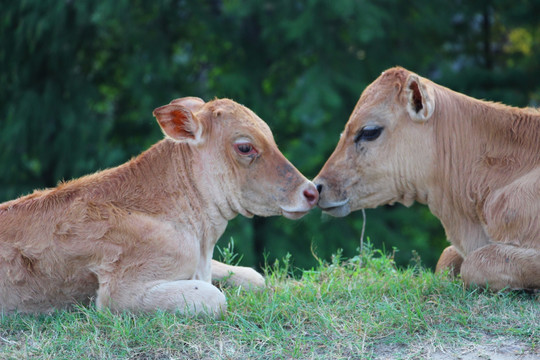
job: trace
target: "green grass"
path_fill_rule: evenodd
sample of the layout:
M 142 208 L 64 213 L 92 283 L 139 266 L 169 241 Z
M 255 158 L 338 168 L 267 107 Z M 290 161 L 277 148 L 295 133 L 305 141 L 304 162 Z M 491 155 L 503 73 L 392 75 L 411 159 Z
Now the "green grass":
M 317 268 L 303 272 L 300 278 L 291 278 L 292 267 L 288 258 L 267 268 L 267 288 L 260 292 L 245 291 L 237 288 L 224 288 L 228 301 L 228 310 L 221 319 L 191 318 L 160 312 L 144 315 L 116 314 L 83 307 L 70 311 L 60 311 L 49 316 L 13 315 L 0 317 L 0 359 L 299 359 L 444 358 L 448 354 L 464 353 L 472 351 L 506 351 L 509 355 L 538 356 L 540 332 L 540 303 L 538 295 L 510 292 L 497 294 L 464 289 L 460 282 L 418 267 L 401 270 L 396 268 L 391 256 L 368 250 L 353 259 L 344 260 L 337 254 L 330 263 L 321 262 Z

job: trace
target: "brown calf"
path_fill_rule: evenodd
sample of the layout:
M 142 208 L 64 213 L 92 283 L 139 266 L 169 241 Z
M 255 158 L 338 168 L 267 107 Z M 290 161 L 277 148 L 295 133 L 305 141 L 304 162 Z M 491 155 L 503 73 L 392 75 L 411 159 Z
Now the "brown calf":
M 167 137 L 136 158 L 120 166 L 62 184 L 55 188 L 40 191 L 0 205 L 0 310 L 4 312 L 46 312 L 95 299 L 98 308 L 107 307 L 114 310 L 150 311 L 158 309 L 191 313 L 206 312 L 218 315 L 225 307 L 225 296 L 210 282 L 212 278 L 227 277 L 232 274 L 228 280 L 240 285 L 263 286 L 264 278 L 252 269 L 225 265 L 212 260 L 214 245 L 224 231 L 229 220 L 240 214 L 248 217 L 282 215 L 292 219 L 300 218 L 317 203 L 318 194 L 314 185 L 299 173 L 279 151 L 268 126 L 250 110 L 228 99 L 216 100 L 206 103 L 197 98 L 182 98 L 155 110 L 154 114 Z
M 534 109 L 521 109 L 474 99 L 445 88 L 402 68 L 394 68 L 385 72 L 364 91 L 349 120 L 334 152 L 314 181 L 320 191 L 319 207 L 334 216 L 345 216 L 351 211 L 399 202 L 408 206 L 415 201 L 427 204 L 433 213 L 440 219 L 453 246 L 447 249 L 439 261 L 438 270 L 449 267 L 459 270 L 466 284 L 475 284 L 497 290 L 505 288 L 518 289 L 540 289 L 540 112 Z

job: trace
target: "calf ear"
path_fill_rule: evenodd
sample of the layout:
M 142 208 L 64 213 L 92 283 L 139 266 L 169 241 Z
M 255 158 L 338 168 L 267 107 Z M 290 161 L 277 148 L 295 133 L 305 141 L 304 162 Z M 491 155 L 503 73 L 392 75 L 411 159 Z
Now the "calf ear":
M 170 104 L 175 105 L 179 105 L 184 107 L 188 109 L 194 114 L 198 112 L 202 107 L 205 103 L 201 98 L 195 97 L 182 97 L 184 98 L 179 98 L 171 101 Z
M 413 74 L 408 77 L 406 84 L 405 92 L 407 100 L 406 104 L 407 110 L 412 119 L 417 122 L 425 122 L 431 117 L 434 111 L 435 105 L 433 91 L 429 85 L 422 82 L 418 76 Z
M 189 109 L 183 106 L 173 104 L 169 104 L 158 108 L 153 111 L 153 114 L 156 118 L 161 128 L 166 136 L 178 142 L 186 142 L 194 144 L 201 142 L 202 128 L 202 124 L 193 114 Z

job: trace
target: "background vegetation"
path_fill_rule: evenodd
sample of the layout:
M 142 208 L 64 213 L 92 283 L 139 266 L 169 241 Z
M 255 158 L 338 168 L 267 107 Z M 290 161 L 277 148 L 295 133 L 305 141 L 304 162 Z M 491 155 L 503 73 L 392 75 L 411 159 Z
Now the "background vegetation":
M 124 162 L 162 138 L 151 111 L 177 97 L 198 96 L 206 100 L 227 96 L 251 108 L 270 124 L 281 150 L 308 177 L 314 177 L 336 145 L 338 137 L 362 90 L 385 69 L 398 64 L 458 91 L 480 98 L 521 106 L 536 106 L 540 101 L 540 0 L 419 0 L 415 2 L 394 0 L 211 0 L 201 1 L 173 0 L 146 1 L 134 0 L 88 1 L 28 0 L 10 1 L 0 0 L 0 200 L 7 200 L 39 188 L 55 186 L 58 182 Z M 230 225 L 224 241 L 233 236 L 246 265 L 262 265 L 264 251 L 272 259 L 291 252 L 297 267 L 309 268 L 317 263 L 311 252 L 324 259 L 341 247 L 348 257 L 357 249 L 362 220 L 360 211 L 343 219 L 328 218 L 317 209 L 297 223 L 281 218 L 235 219 Z M 426 207 L 417 205 L 410 209 L 396 206 L 367 211 L 367 233 L 377 247 L 398 248 L 397 264 L 407 264 L 415 248 L 425 264 L 432 266 L 446 243 L 442 228 Z

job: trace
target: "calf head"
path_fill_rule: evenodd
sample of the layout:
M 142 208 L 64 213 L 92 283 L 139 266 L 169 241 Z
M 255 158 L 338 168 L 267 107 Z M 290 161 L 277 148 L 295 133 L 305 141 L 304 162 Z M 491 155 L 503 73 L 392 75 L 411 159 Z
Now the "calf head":
M 314 184 L 305 178 L 279 151 L 269 126 L 249 109 L 229 99 L 218 99 L 206 103 L 198 98 L 189 97 L 175 100 L 170 103 L 155 110 L 154 114 L 166 136 L 181 146 L 189 146 L 193 156 L 193 166 L 198 187 L 205 196 L 220 206 L 221 213 L 227 213 L 226 217 L 233 217 L 237 212 L 249 217 L 255 215 L 263 216 L 282 215 L 295 220 L 306 214 L 318 202 L 318 193 Z
M 397 202 L 401 202 L 408 206 L 415 200 L 425 199 L 425 186 L 429 180 L 434 154 L 431 118 L 434 112 L 434 90 L 428 81 L 402 68 L 394 68 L 385 72 L 363 92 L 340 138 L 336 148 L 314 181 L 320 193 L 319 206 L 325 211 L 334 216 L 344 216 L 352 211 Z

